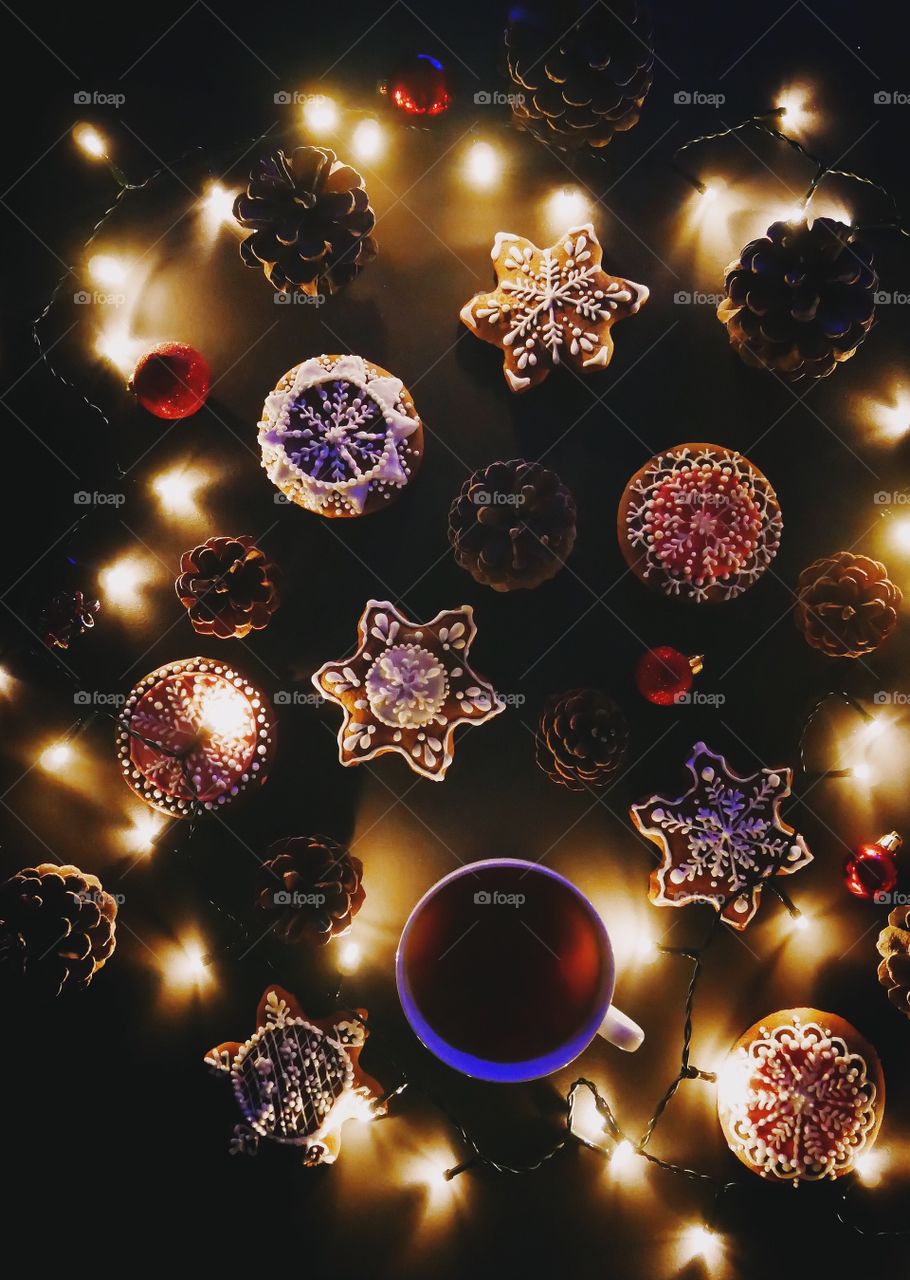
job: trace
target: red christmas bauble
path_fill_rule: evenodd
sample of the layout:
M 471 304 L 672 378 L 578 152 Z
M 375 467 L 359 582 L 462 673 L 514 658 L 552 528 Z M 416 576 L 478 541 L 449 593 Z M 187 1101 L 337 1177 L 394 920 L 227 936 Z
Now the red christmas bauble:
M 638 661 L 635 672 L 636 685 L 641 695 L 656 705 L 672 705 L 690 690 L 694 676 L 702 670 L 702 659 L 698 656 L 688 657 L 671 646 L 659 646 L 645 652 Z
M 400 65 L 387 83 L 386 91 L 392 104 L 406 115 L 437 116 L 447 110 L 451 102 L 446 69 L 438 59 L 428 54 L 419 53 Z
M 892 832 L 873 843 L 860 845 L 857 850 L 846 858 L 844 868 L 846 886 L 850 893 L 863 900 L 876 900 L 878 894 L 891 894 L 898 883 L 898 869 L 895 855 L 902 842 L 897 832 Z
M 183 419 L 197 412 L 204 404 L 209 393 L 211 378 L 209 365 L 200 352 L 186 344 L 175 342 L 163 342 L 144 353 L 135 367 L 129 386 L 145 409 L 160 418 L 171 420 Z

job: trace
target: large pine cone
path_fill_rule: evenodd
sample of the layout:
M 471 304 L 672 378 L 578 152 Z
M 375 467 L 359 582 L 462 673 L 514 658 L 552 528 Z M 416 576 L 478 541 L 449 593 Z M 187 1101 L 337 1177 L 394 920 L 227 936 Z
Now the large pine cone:
M 809 644 L 831 657 L 858 658 L 873 651 L 894 629 L 902 596 L 900 589 L 889 579 L 884 564 L 864 556 L 842 551 L 830 557 L 816 560 L 802 572 L 798 581 L 798 597 L 795 611 L 797 623 Z
M 354 278 L 364 264 L 376 256 L 376 244 L 370 235 L 376 220 L 360 173 L 338 161 L 334 152 L 326 148 L 299 147 L 289 153 L 279 150 L 256 164 L 246 192 L 237 196 L 232 211 L 241 226 L 254 232 L 240 244 L 241 257 L 248 267 L 262 267 L 268 279 L 278 291 L 299 290 L 312 296 L 324 291 L 330 293 Z
M 888 917 L 888 926 L 881 931 L 877 943 L 877 949 L 883 958 L 878 968 L 878 979 L 888 991 L 888 997 L 895 1006 L 910 1019 L 910 907 L 902 906 L 893 910 Z
M 23 869 L 0 886 L 0 975 L 4 980 L 20 979 L 31 988 L 53 996 L 66 989 L 84 989 L 115 950 L 115 920 L 118 903 L 103 889 L 98 878 L 71 865 L 44 864 Z
M 816 218 L 812 223 L 775 221 L 764 236 L 747 244 L 736 261 L 726 268 L 725 297 L 718 308 L 718 318 L 726 325 L 730 341 L 746 365 L 769 369 L 790 381 L 825 377 L 854 353 L 873 324 L 878 283 L 871 250 L 856 238 L 850 226 L 829 218 Z
M 597 689 L 576 689 L 550 698 L 544 708 L 537 733 L 537 763 L 552 780 L 574 791 L 605 787 L 623 764 L 629 744 L 629 727 L 621 711 L 608 695 Z
M 258 906 L 267 913 L 277 916 L 276 934 L 286 942 L 297 942 L 308 938 L 323 945 L 347 931 L 366 897 L 362 882 L 363 863 L 336 841 L 324 836 L 286 838 L 275 843 L 269 849 L 258 878 Z
M 175 584 L 176 593 L 185 606 L 196 633 L 223 638 L 244 638 L 252 630 L 263 630 L 280 603 L 274 579 L 275 568 L 249 536 L 234 537 L 215 537 L 181 556 L 181 574 Z
M 641 106 L 652 84 L 651 18 L 648 9 L 636 0 L 610 0 L 610 4 L 577 4 L 578 19 L 570 26 L 565 0 L 560 0 L 544 13 L 522 10 L 506 29 L 509 74 L 521 98 L 512 106 L 514 123 L 545 143 L 565 149 L 606 146 L 617 132 L 628 130 L 638 122 Z
M 576 512 L 573 497 L 554 472 L 530 461 L 497 462 L 473 474 L 464 485 L 449 511 L 449 536 L 458 564 L 476 579 L 498 591 L 535 587 L 557 574 L 576 541 Z

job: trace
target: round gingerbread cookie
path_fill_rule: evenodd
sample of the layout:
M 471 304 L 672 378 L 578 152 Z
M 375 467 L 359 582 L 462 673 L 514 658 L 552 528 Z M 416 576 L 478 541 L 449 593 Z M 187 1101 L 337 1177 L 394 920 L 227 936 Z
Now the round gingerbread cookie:
M 719 1120 L 730 1149 L 745 1166 L 765 1178 L 790 1184 L 840 1178 L 854 1170 L 856 1159 L 873 1145 L 883 1120 L 886 1086 L 878 1053 L 852 1025 L 840 1017 L 805 1007 L 776 1012 L 750 1027 L 732 1048 L 718 1077 L 717 1098 Z
M 655 455 L 632 476 L 624 491 L 618 511 L 618 538 L 627 564 L 647 586 L 666 595 L 698 603 L 716 603 L 740 596 L 764 573 L 778 552 L 783 525 L 776 493 L 762 472 L 738 452 L 718 445 L 688 442 Z
M 258 431 L 263 466 L 273 484 L 293 503 L 324 517 L 357 517 L 378 510 L 398 496 L 416 474 L 423 457 L 423 427 L 411 397 L 401 380 L 378 366 L 357 355 L 324 355 L 307 359 L 287 372 L 266 399 Z

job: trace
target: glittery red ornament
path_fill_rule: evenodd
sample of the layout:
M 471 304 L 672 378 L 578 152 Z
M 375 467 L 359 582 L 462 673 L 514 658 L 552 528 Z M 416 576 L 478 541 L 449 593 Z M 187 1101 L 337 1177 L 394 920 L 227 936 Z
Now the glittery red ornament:
M 702 656 L 688 657 L 670 646 L 659 646 L 645 652 L 636 664 L 635 681 L 639 692 L 648 700 L 657 705 L 671 705 L 679 701 L 691 688 L 694 676 L 702 670 Z
M 186 344 L 175 342 L 165 342 L 153 347 L 141 357 L 136 366 L 129 384 L 142 406 L 159 418 L 173 420 L 185 418 L 197 412 L 205 402 L 209 393 L 211 376 L 208 363 L 197 350 Z
M 895 855 L 903 841 L 896 831 L 882 836 L 874 843 L 860 845 L 858 849 L 845 860 L 844 869 L 846 887 L 852 895 L 865 900 L 878 900 L 878 894 L 891 894 L 898 883 L 898 871 Z
M 383 88 L 394 106 L 407 115 L 436 116 L 446 111 L 451 102 L 446 69 L 438 59 L 428 54 L 419 53 L 401 64 Z

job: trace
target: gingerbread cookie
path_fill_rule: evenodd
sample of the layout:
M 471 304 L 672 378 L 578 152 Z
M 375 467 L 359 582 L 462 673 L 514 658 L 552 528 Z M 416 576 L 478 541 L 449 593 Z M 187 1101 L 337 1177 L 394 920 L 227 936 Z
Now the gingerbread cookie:
M 476 632 L 471 606 L 441 612 L 428 623 L 412 623 L 389 602 L 369 600 L 358 624 L 359 648 L 349 659 L 325 663 L 313 676 L 314 687 L 345 710 L 338 738 L 340 763 L 346 766 L 359 764 L 391 751 L 401 754 L 416 773 L 433 780 L 443 780 L 453 758 L 455 729 L 462 724 L 482 724 L 505 709 L 492 686 L 472 671 L 466 660 Z
M 356 517 L 376 511 L 400 495 L 420 466 L 423 454 L 423 427 L 410 395 L 399 378 L 357 355 L 324 355 L 305 360 L 284 375 L 266 399 L 258 434 L 263 466 L 270 480 L 290 501 L 320 515 L 330 517 Z
M 732 771 L 724 758 L 699 741 L 686 764 L 694 782 L 687 791 L 672 800 L 656 796 L 630 807 L 631 818 L 639 831 L 661 849 L 662 863 L 651 875 L 649 897 L 656 906 L 681 906 L 694 902 L 710 903 L 734 929 L 743 930 L 758 910 L 762 881 L 772 876 L 793 874 L 813 860 L 804 839 L 780 818 L 780 804 L 790 793 L 791 769 L 765 769 L 743 778 Z
M 497 232 L 491 255 L 498 285 L 492 292 L 476 294 L 461 310 L 461 320 L 479 337 L 502 349 L 504 374 L 511 390 L 518 393 L 543 382 L 552 368 L 564 362 L 581 374 L 608 366 L 613 353 L 612 324 L 637 312 L 649 297 L 648 287 L 611 275 L 601 268 L 602 250 L 591 223 L 570 228 L 554 245 L 541 250 L 528 240 L 511 233 Z
M 730 1149 L 744 1165 L 762 1177 L 798 1186 L 800 1182 L 839 1178 L 853 1171 L 857 1157 L 873 1146 L 884 1115 L 885 1083 L 878 1054 L 853 1026 L 840 1017 L 807 1007 L 777 1012 L 750 1027 L 732 1048 L 718 1078 L 717 1099 L 719 1120 Z
M 652 457 L 627 483 L 618 512 L 618 538 L 625 560 L 644 583 L 666 595 L 699 603 L 715 603 L 739 597 L 764 573 L 778 552 L 783 523 L 775 492 L 763 474 L 741 454 L 721 446 L 699 443 L 682 444 Z
M 230 1154 L 257 1154 L 260 1138 L 301 1148 L 305 1166 L 335 1162 L 340 1151 L 342 1123 L 351 1118 L 371 1119 L 386 1112 L 382 1086 L 363 1071 L 358 1060 L 368 1034 L 365 1024 L 366 1010 L 359 1009 L 320 1020 L 308 1020 L 293 995 L 274 985 L 265 991 L 257 1012 L 257 1031 L 244 1042 L 224 1042 L 205 1054 L 205 1063 L 215 1072 L 229 1074 L 244 1122 L 235 1126 Z

